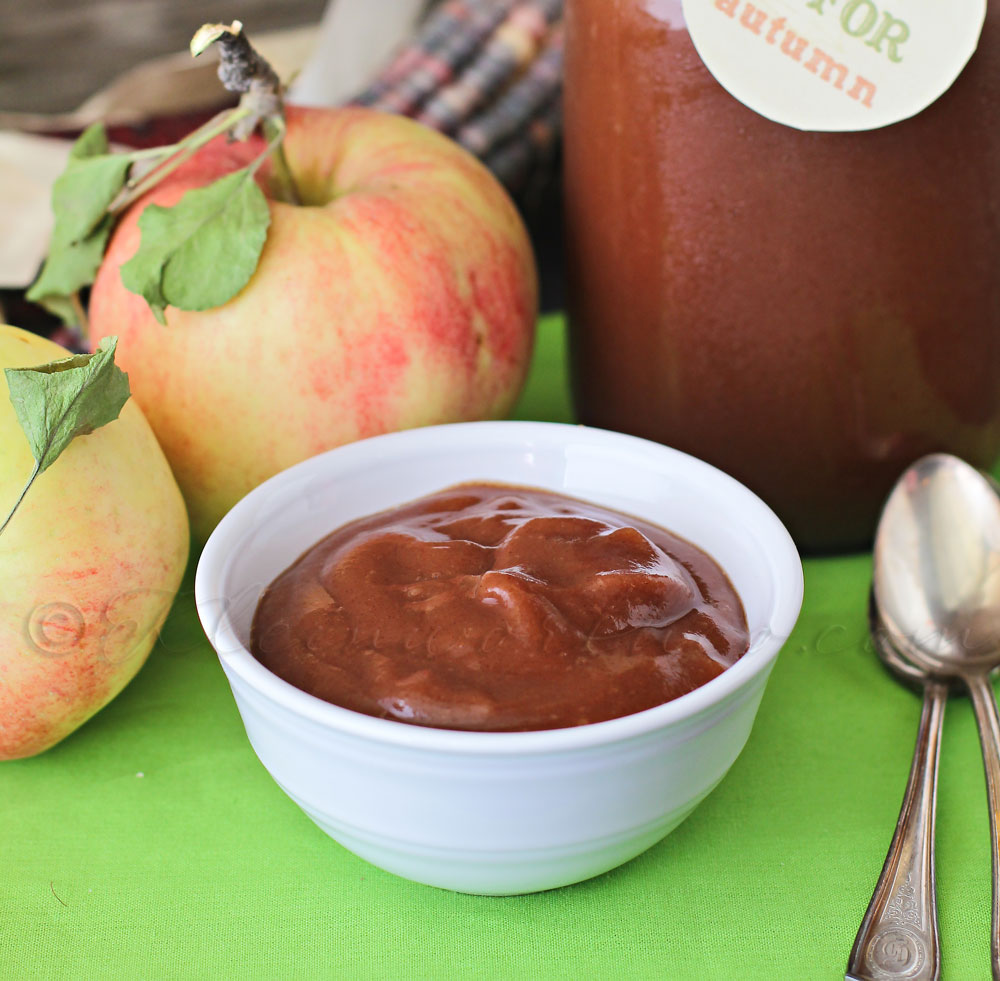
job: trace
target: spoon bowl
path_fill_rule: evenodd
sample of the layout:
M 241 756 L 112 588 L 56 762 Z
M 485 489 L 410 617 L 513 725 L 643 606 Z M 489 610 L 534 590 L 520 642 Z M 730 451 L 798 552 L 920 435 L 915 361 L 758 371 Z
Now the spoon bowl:
M 1000 663 L 1000 497 L 994 484 L 962 460 L 942 453 L 922 458 L 901 477 L 887 500 L 874 542 L 874 589 L 879 611 L 895 647 L 911 661 L 929 671 L 947 677 L 973 672 L 988 672 Z
M 881 618 L 873 588 L 869 594 L 869 607 L 868 612 L 869 630 L 875 652 L 880 661 L 896 679 L 910 687 L 922 691 L 929 681 L 936 680 L 936 675 L 920 661 L 912 660 L 899 651 L 893 644 L 887 628 Z

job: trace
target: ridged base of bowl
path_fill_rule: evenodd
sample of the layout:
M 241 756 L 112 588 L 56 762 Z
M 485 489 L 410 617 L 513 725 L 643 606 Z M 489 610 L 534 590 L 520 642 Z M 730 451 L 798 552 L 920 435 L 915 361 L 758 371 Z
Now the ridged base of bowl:
M 288 794 L 323 831 L 348 850 L 379 868 L 412 881 L 453 891 L 478 895 L 505 896 L 544 891 L 580 882 L 607 872 L 633 859 L 660 841 L 688 817 L 702 798 L 648 826 L 630 830 L 626 833 L 603 840 L 583 842 L 571 847 L 484 854 L 467 851 L 420 846 L 409 842 L 398 844 L 394 841 L 365 834 L 310 811 L 304 803 Z

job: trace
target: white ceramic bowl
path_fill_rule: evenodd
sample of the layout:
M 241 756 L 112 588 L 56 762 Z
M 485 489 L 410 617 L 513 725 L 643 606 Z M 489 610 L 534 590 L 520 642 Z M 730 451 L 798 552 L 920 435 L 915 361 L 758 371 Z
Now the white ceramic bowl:
M 510 894 L 547 889 L 579 881 L 618 866 L 650 847 L 680 823 L 723 777 L 746 743 L 773 661 L 797 619 L 802 593 L 802 568 L 796 549 L 776 515 L 745 487 L 713 467 L 667 447 L 615 433 L 575 426 L 525 422 L 488 422 L 424 428 L 354 442 L 294 466 L 255 489 L 223 519 L 204 549 L 196 575 L 198 614 L 226 672 L 253 748 L 276 782 L 321 828 L 347 848 L 381 868 L 423 883 L 480 894 Z M 367 716 L 329 704 L 289 685 L 262 666 L 247 650 L 252 615 L 262 590 L 311 544 L 346 522 L 470 479 L 552 489 L 658 523 L 702 547 L 723 566 L 744 602 L 751 634 L 751 649 L 732 667 L 692 693 L 634 715 L 574 728 L 520 733 L 482 733 L 425 728 Z

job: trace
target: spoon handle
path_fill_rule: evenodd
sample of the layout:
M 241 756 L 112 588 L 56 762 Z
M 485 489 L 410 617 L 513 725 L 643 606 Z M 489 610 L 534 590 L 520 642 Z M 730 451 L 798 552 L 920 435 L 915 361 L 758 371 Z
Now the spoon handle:
M 946 686 L 933 681 L 927 683 L 912 765 L 897 824 L 880 876 L 852 949 L 845 978 L 849 981 L 891 981 L 896 978 L 911 981 L 936 981 L 941 976 L 934 874 L 934 830 L 937 776 L 942 727 L 948 692 Z
M 984 761 L 990 817 L 990 826 L 992 850 L 992 905 L 991 928 L 991 968 L 994 981 L 1000 981 L 1000 880 L 1000 855 L 998 851 L 998 822 L 1000 818 L 1000 718 L 990 681 L 986 675 L 973 675 L 965 677 L 974 708 L 978 725 Z

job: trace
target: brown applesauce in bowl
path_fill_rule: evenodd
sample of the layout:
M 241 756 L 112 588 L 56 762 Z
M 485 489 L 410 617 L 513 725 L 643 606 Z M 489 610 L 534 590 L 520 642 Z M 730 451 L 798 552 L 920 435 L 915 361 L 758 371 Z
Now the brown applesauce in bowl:
M 547 491 L 493 484 L 470 484 L 453 487 L 379 514 L 350 522 L 319 541 L 274 580 L 260 599 L 252 625 L 251 652 L 269 670 L 296 687 L 342 707 L 373 716 L 436 728 L 488 731 L 526 731 L 570 727 L 617 718 L 662 704 L 705 684 L 741 658 L 750 644 L 743 605 L 722 568 L 702 550 L 668 531 L 645 521 Z

